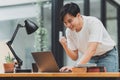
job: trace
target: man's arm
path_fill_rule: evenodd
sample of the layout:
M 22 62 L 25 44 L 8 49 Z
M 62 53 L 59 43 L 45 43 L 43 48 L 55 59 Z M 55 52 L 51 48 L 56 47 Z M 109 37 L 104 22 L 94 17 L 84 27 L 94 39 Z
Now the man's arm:
M 81 58 L 79 63 L 77 64 L 86 64 L 88 61 L 89 63 L 89 61 L 94 54 L 95 54 L 97 47 L 99 43 L 97 42 L 90 42 L 88 45 L 88 47 L 86 51 Z
M 73 60 L 77 60 L 78 58 L 78 50 L 73 50 L 75 51 L 70 50 L 67 46 L 67 41 L 65 37 L 61 37 L 59 40 L 65 51 L 68 56 Z

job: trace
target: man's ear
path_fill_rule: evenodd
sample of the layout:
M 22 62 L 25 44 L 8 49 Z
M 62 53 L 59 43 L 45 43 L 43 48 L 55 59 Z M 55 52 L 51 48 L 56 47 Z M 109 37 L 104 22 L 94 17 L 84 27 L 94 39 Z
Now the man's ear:
M 77 13 L 76 17 L 81 17 L 81 14 L 79 13 Z

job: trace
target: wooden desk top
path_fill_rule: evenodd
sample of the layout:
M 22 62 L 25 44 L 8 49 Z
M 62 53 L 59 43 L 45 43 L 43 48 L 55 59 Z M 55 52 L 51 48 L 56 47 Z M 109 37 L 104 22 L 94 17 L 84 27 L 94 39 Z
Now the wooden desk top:
M 95 72 L 90 72 L 92 73 L 88 72 L 90 73 L 0 73 L 0 77 L 120 77 L 120 73 L 118 72 L 99 72 L 101 73 Z

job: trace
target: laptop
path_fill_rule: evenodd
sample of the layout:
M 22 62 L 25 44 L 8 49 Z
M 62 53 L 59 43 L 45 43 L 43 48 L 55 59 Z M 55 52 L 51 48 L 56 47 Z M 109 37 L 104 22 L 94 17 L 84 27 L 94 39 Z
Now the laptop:
M 38 72 L 59 72 L 59 68 L 53 55 L 51 51 L 47 51 L 43 52 L 32 52 L 32 56 L 35 61 L 38 68 Z

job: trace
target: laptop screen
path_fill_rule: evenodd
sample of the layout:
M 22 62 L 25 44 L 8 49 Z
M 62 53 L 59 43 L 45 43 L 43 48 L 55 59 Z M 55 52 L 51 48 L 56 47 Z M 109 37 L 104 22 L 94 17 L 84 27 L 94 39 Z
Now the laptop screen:
M 59 72 L 59 68 L 53 55 L 51 51 L 47 51 L 43 52 L 32 52 L 33 59 L 34 59 L 37 65 L 39 72 Z

